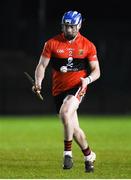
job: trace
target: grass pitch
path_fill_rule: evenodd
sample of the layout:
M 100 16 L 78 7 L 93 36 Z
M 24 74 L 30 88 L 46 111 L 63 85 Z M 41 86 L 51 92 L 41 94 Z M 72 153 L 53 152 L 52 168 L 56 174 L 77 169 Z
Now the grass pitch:
M 0 179 L 13 179 L 17 178 L 22 179 L 24 178 L 29 179 L 96 179 L 104 179 L 108 178 L 113 179 L 122 179 L 131 178 L 131 117 L 124 117 L 118 116 L 114 117 L 98 116 L 81 116 L 80 114 L 79 119 L 81 128 L 84 130 L 88 138 L 88 141 L 92 150 L 96 153 L 97 157 L 95 164 L 95 172 L 90 174 L 84 172 L 84 165 L 83 156 L 81 152 L 79 147 L 73 141 L 73 149 L 74 165 L 71 170 L 62 170 L 63 142 L 63 128 L 61 123 L 59 119 L 55 116 L 46 116 L 12 117 L 0 117 Z

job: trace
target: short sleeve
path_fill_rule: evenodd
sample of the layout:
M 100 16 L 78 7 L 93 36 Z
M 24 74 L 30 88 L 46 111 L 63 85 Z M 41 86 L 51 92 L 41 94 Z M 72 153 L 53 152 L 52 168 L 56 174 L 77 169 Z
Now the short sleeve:
M 44 47 L 41 55 L 47 57 L 47 58 L 51 58 L 51 45 L 49 41 L 47 41 L 44 45 Z
M 90 43 L 87 55 L 87 57 L 89 61 L 93 61 L 97 60 L 97 51 L 95 46 L 91 41 Z

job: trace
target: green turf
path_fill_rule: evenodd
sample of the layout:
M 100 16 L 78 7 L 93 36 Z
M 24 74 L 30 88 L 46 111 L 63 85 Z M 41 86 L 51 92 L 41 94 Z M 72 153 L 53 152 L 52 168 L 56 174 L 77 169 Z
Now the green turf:
M 83 156 L 78 146 L 73 141 L 73 147 L 74 167 L 70 170 L 63 170 L 62 167 L 63 143 L 63 136 L 62 125 L 57 117 L 53 116 L 35 116 L 33 117 L 0 117 L 0 179 L 16 178 L 37 179 L 44 178 L 51 179 L 96 179 L 117 178 L 122 179 L 131 178 L 131 117 L 124 117 L 118 116 L 114 117 L 98 116 L 79 116 L 81 126 L 86 133 L 91 148 L 95 151 L 97 155 L 97 159 L 95 163 L 95 172 L 90 174 L 85 173 L 84 170 Z

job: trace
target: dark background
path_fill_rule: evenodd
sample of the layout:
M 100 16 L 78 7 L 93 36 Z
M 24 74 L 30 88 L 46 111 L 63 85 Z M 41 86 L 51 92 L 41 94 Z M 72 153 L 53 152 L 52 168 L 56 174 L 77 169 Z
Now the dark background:
M 34 72 L 40 56 L 45 41 L 49 38 L 61 32 L 61 18 L 65 11 L 72 10 L 76 10 L 81 12 L 85 20 L 82 26 L 81 33 L 84 35 L 96 45 L 101 69 L 101 78 L 92 84 L 90 85 L 88 93 L 79 110 L 81 113 L 96 114 L 131 114 L 131 84 L 130 82 L 131 74 L 130 70 L 131 66 L 131 28 L 130 5 L 125 1 L 120 2 L 118 1 L 87 1 L 80 0 L 74 1 L 68 0 L 64 1 L 40 0 L 5 0 L 0 3 L 0 115 L 21 114 L 42 114 L 55 113 L 55 108 L 51 94 L 51 77 L 50 64 L 47 69 L 45 78 L 43 82 L 43 90 L 44 102 L 40 101 L 31 91 L 31 85 L 25 77 L 24 72 L 25 70 L 34 77 Z

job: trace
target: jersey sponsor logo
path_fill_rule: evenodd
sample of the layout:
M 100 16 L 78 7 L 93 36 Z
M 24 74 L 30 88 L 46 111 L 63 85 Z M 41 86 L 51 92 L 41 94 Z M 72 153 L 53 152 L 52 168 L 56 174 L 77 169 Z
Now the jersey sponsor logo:
M 70 57 L 66 60 L 68 60 L 68 62 L 66 65 L 68 73 L 70 71 L 78 71 L 78 68 L 74 67 L 73 58 L 74 57 Z
M 61 53 L 59 54 L 64 53 L 64 50 L 62 49 L 57 49 L 57 53 Z
M 74 51 L 74 48 L 66 48 L 67 51 Z
M 72 68 L 73 66 L 73 58 L 71 57 L 68 58 L 68 64 L 67 62 L 66 66 Z

